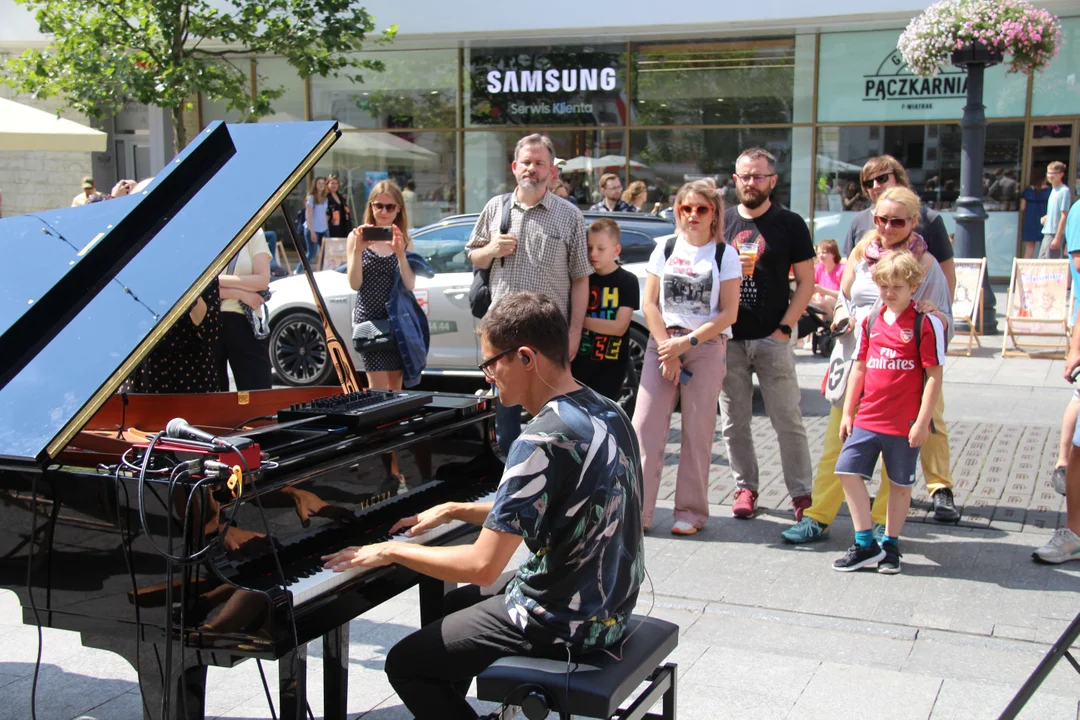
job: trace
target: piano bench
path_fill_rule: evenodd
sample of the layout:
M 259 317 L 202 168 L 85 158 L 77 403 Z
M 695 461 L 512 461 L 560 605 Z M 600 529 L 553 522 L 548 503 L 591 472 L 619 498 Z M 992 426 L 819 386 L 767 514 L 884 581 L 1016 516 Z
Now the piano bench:
M 569 720 L 571 715 L 616 720 L 647 718 L 676 720 L 676 664 L 663 662 L 678 643 L 678 626 L 665 620 L 633 615 L 627 629 L 628 639 L 622 644 L 620 661 L 604 652 L 596 651 L 580 656 L 571 667 L 567 692 L 566 661 L 519 656 L 505 657 L 493 663 L 477 676 L 477 697 L 481 700 L 519 706 L 530 720 L 547 717 L 548 709 L 555 709 L 561 720 Z M 646 680 L 649 686 L 625 709 L 620 709 L 623 702 Z M 662 697 L 662 715 L 646 712 Z M 612 652 L 619 655 L 617 647 Z

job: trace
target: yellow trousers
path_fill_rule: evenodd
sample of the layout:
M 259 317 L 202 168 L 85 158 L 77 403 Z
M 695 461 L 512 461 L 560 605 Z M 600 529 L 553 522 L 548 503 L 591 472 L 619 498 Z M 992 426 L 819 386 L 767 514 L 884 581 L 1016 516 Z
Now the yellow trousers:
M 812 505 L 804 514 L 825 525 L 831 525 L 845 500 L 844 488 L 835 472 L 836 464 L 842 445 L 838 435 L 843 410 L 834 406 L 831 410 L 824 440 L 824 446 L 813 482 Z M 948 431 L 943 417 L 944 407 L 943 397 L 940 393 L 933 417 L 935 432 L 930 434 L 920 453 L 920 458 L 928 490 L 931 495 L 939 489 L 952 488 Z M 872 508 L 872 521 L 876 524 L 885 524 L 887 511 L 890 484 L 883 466 L 881 486 L 875 498 Z

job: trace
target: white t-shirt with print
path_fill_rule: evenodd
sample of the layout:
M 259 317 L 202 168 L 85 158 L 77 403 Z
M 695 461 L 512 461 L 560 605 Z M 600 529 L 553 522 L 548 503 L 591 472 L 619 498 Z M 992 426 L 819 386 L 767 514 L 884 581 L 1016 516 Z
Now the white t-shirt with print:
M 741 278 L 742 272 L 738 253 L 730 246 L 725 244 L 720 267 L 716 264 L 717 246 L 712 243 L 696 248 L 679 235 L 669 258 L 664 257 L 666 242 L 659 241 L 649 260 L 646 271 L 660 279 L 660 306 L 665 327 L 682 327 L 694 331 L 719 312 L 720 284 L 726 280 Z M 730 327 L 723 331 L 724 336 L 731 337 Z

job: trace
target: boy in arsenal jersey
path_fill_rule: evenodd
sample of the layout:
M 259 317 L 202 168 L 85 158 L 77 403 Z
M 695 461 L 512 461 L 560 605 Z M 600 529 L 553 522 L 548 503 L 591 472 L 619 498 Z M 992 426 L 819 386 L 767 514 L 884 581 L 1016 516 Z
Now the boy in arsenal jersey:
M 909 251 L 893 251 L 876 262 L 871 273 L 881 295 L 882 307 L 872 312 L 860 326 L 840 430 L 843 446 L 835 468 L 842 482 L 855 529 L 855 542 L 843 557 L 833 563 L 837 571 L 853 571 L 878 562 L 878 573 L 893 574 L 900 572 L 899 536 L 908 512 L 919 450 L 932 431 L 931 418 L 940 393 L 947 341 L 944 324 L 937 316 L 917 314 L 912 298 L 924 277 L 919 263 Z M 885 535 L 881 546 L 873 539 L 870 498 L 864 481 L 872 477 L 879 455 L 883 460 L 891 484 Z

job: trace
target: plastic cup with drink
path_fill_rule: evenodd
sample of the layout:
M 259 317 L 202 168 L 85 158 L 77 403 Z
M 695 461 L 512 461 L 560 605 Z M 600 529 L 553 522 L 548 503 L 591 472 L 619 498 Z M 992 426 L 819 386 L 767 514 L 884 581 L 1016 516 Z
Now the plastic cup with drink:
M 738 247 L 744 276 L 748 276 L 753 274 L 755 265 L 758 257 L 758 248 L 757 243 L 748 243 L 740 243 Z

